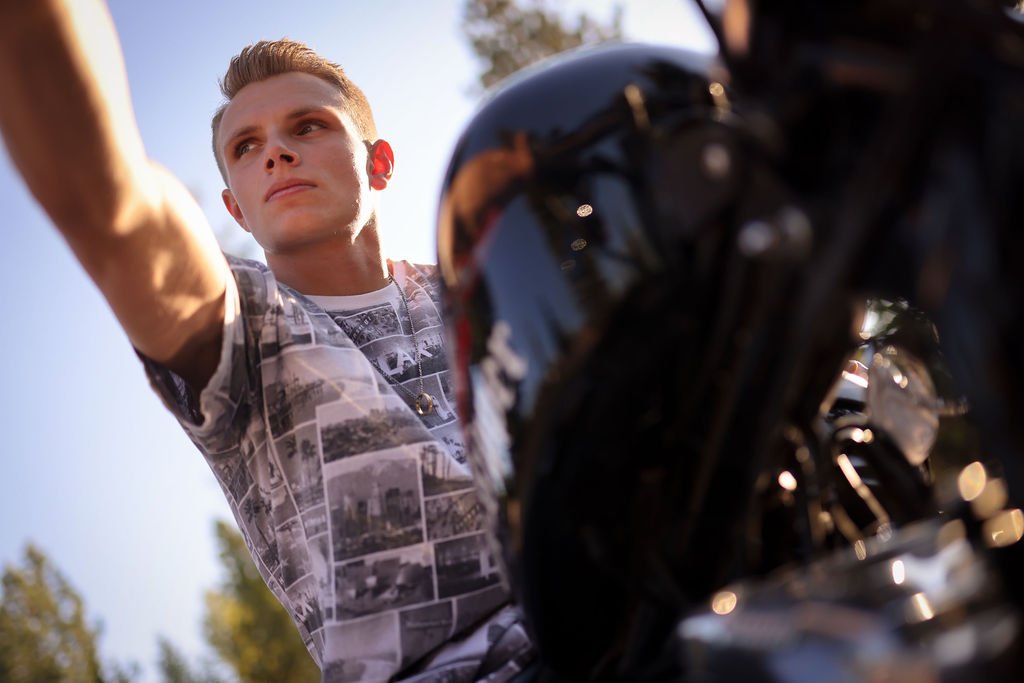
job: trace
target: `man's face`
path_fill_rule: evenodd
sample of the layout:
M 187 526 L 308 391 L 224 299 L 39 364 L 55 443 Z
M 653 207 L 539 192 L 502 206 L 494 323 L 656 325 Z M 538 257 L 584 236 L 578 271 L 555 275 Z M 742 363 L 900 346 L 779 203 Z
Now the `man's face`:
M 224 161 L 229 187 L 224 193 L 225 204 L 238 223 L 255 237 L 269 254 L 287 254 L 333 239 L 353 240 L 372 215 L 373 207 L 370 193 L 374 167 L 368 165 L 367 149 L 349 116 L 342 110 L 342 97 L 335 86 L 315 76 L 297 71 L 249 84 L 239 91 L 225 110 L 218 132 L 218 149 Z

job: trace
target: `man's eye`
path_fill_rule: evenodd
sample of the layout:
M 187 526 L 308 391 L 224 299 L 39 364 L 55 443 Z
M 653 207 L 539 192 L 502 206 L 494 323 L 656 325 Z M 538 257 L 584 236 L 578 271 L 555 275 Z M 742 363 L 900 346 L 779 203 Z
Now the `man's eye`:
M 296 133 L 300 135 L 305 135 L 316 130 L 323 128 L 324 126 L 318 122 L 311 121 L 309 122 L 305 122 L 300 125 Z
M 244 141 L 235 147 L 235 157 L 238 158 L 250 151 L 253 145 L 248 141 Z

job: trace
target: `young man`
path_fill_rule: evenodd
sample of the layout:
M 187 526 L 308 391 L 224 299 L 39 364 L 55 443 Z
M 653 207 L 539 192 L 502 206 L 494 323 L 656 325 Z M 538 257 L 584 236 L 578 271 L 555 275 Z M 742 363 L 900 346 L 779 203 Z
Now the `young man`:
M 531 659 L 530 646 L 504 592 L 481 530 L 480 510 L 465 463 L 448 377 L 432 268 L 388 261 L 381 252 L 375 206 L 393 173 L 393 150 L 377 136 L 367 100 L 338 67 L 293 41 L 254 44 L 234 58 L 222 86 L 228 100 L 213 122 L 214 151 L 226 183 L 223 200 L 231 215 L 264 247 L 268 266 L 221 255 L 200 210 L 179 183 L 147 159 L 132 113 L 117 41 L 107 10 L 99 0 L 0 1 L 0 123 L 11 157 L 29 186 L 106 298 L 141 356 L 154 386 L 212 466 L 265 581 L 292 616 L 325 680 L 509 680 Z

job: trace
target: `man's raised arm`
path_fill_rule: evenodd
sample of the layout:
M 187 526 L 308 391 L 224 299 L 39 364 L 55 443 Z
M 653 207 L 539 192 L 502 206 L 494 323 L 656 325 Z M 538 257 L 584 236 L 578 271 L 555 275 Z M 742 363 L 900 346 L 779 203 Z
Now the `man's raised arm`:
M 133 114 L 119 44 L 107 7 L 99 0 L 0 0 L 0 129 L 11 158 L 33 193 L 108 301 L 134 346 L 142 353 L 180 373 L 196 391 L 204 387 L 217 365 L 224 312 L 224 291 L 230 272 L 198 205 L 178 181 L 147 158 Z

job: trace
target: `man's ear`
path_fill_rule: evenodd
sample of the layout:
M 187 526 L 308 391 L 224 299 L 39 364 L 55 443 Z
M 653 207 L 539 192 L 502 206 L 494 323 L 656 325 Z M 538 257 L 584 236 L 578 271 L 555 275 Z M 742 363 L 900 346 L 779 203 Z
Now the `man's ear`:
M 394 165 L 394 154 L 389 142 L 380 139 L 369 145 L 368 150 L 367 170 L 371 188 L 377 190 L 384 190 L 393 175 Z
M 250 231 L 247 226 L 245 218 L 238 204 L 229 189 L 224 189 L 221 196 L 227 210 L 238 224 L 249 233 Z

